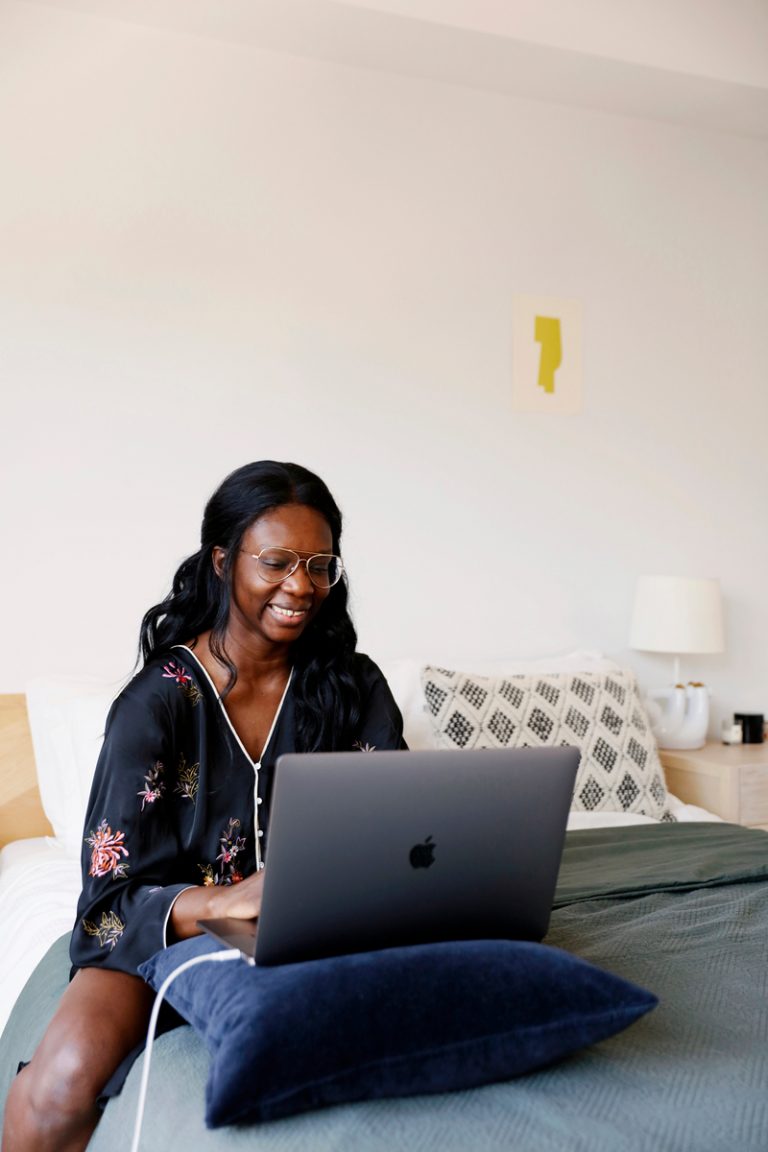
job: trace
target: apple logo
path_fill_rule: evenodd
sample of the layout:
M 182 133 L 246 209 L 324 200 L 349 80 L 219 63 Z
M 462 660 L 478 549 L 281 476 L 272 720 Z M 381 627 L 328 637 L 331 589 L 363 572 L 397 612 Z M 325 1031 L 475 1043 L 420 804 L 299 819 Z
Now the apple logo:
M 434 862 L 434 853 L 436 845 L 432 841 L 432 837 L 430 834 L 424 842 L 414 845 L 410 851 L 409 857 L 410 863 L 413 868 L 429 868 Z

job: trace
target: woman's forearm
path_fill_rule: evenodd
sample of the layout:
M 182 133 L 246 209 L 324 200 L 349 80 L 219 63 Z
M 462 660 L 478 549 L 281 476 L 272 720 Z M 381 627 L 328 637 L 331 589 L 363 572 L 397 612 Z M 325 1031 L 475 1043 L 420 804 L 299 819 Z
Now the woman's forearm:
M 264 874 L 261 870 L 238 883 L 226 886 L 201 885 L 183 890 L 176 899 L 172 907 L 169 922 L 168 942 L 185 939 L 200 934 L 201 930 L 197 925 L 198 920 L 231 917 L 242 919 L 254 918 L 259 915 Z
M 215 901 L 210 896 L 216 891 L 210 886 L 201 885 L 184 889 L 174 901 L 168 923 L 168 944 L 200 934 L 202 930 L 197 925 L 197 920 L 215 918 L 218 914 L 215 907 Z

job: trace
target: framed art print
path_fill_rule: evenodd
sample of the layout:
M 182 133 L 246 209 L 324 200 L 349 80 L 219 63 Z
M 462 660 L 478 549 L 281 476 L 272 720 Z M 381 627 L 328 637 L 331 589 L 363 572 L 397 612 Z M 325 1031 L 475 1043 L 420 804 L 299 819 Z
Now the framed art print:
M 547 412 L 573 414 L 582 411 L 582 308 L 579 300 L 540 296 L 516 295 L 513 299 L 512 332 L 512 408 L 520 412 Z

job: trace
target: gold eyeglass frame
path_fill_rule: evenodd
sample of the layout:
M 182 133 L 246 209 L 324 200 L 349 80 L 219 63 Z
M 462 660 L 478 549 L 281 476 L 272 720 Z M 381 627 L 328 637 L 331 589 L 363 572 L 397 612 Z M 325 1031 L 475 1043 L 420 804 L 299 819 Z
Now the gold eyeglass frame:
M 264 574 L 263 570 L 259 565 L 258 572 L 261 579 L 270 584 L 278 584 L 283 582 L 295 573 L 301 563 L 305 564 L 308 577 L 313 586 L 323 590 L 328 590 L 339 584 L 344 572 L 344 565 L 340 557 L 333 554 L 318 553 L 302 558 L 295 550 L 281 546 L 266 546 L 257 554 L 250 553 L 245 549 L 239 549 L 242 553 L 256 560 L 257 565 L 263 553 L 270 551 L 278 551 L 290 554 L 295 558 L 295 563 L 288 572 L 277 579 L 272 579 Z M 336 560 L 338 574 L 336 580 L 328 584 L 318 584 L 309 569 L 310 563 L 316 559 Z

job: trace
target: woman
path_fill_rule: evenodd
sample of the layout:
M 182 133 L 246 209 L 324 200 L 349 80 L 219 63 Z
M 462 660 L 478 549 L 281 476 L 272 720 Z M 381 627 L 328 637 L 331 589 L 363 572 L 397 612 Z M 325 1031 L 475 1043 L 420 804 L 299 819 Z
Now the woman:
M 197 919 L 259 915 L 275 759 L 284 752 L 362 748 L 403 748 L 402 719 L 381 672 L 367 657 L 355 654 L 356 634 L 347 610 L 347 590 L 340 558 L 341 513 L 320 478 L 298 465 L 265 461 L 245 466 L 228 476 L 205 507 L 200 550 L 179 566 L 169 597 L 146 613 L 140 634 L 144 666 L 116 700 L 109 715 L 86 818 L 83 858 L 84 881 L 70 948 L 75 974 L 31 1063 L 16 1078 L 6 1106 L 3 1152 L 83 1150 L 99 1118 L 98 1098 L 116 1091 L 146 1031 L 153 995 L 136 973 L 137 965 L 166 944 L 198 934 Z

